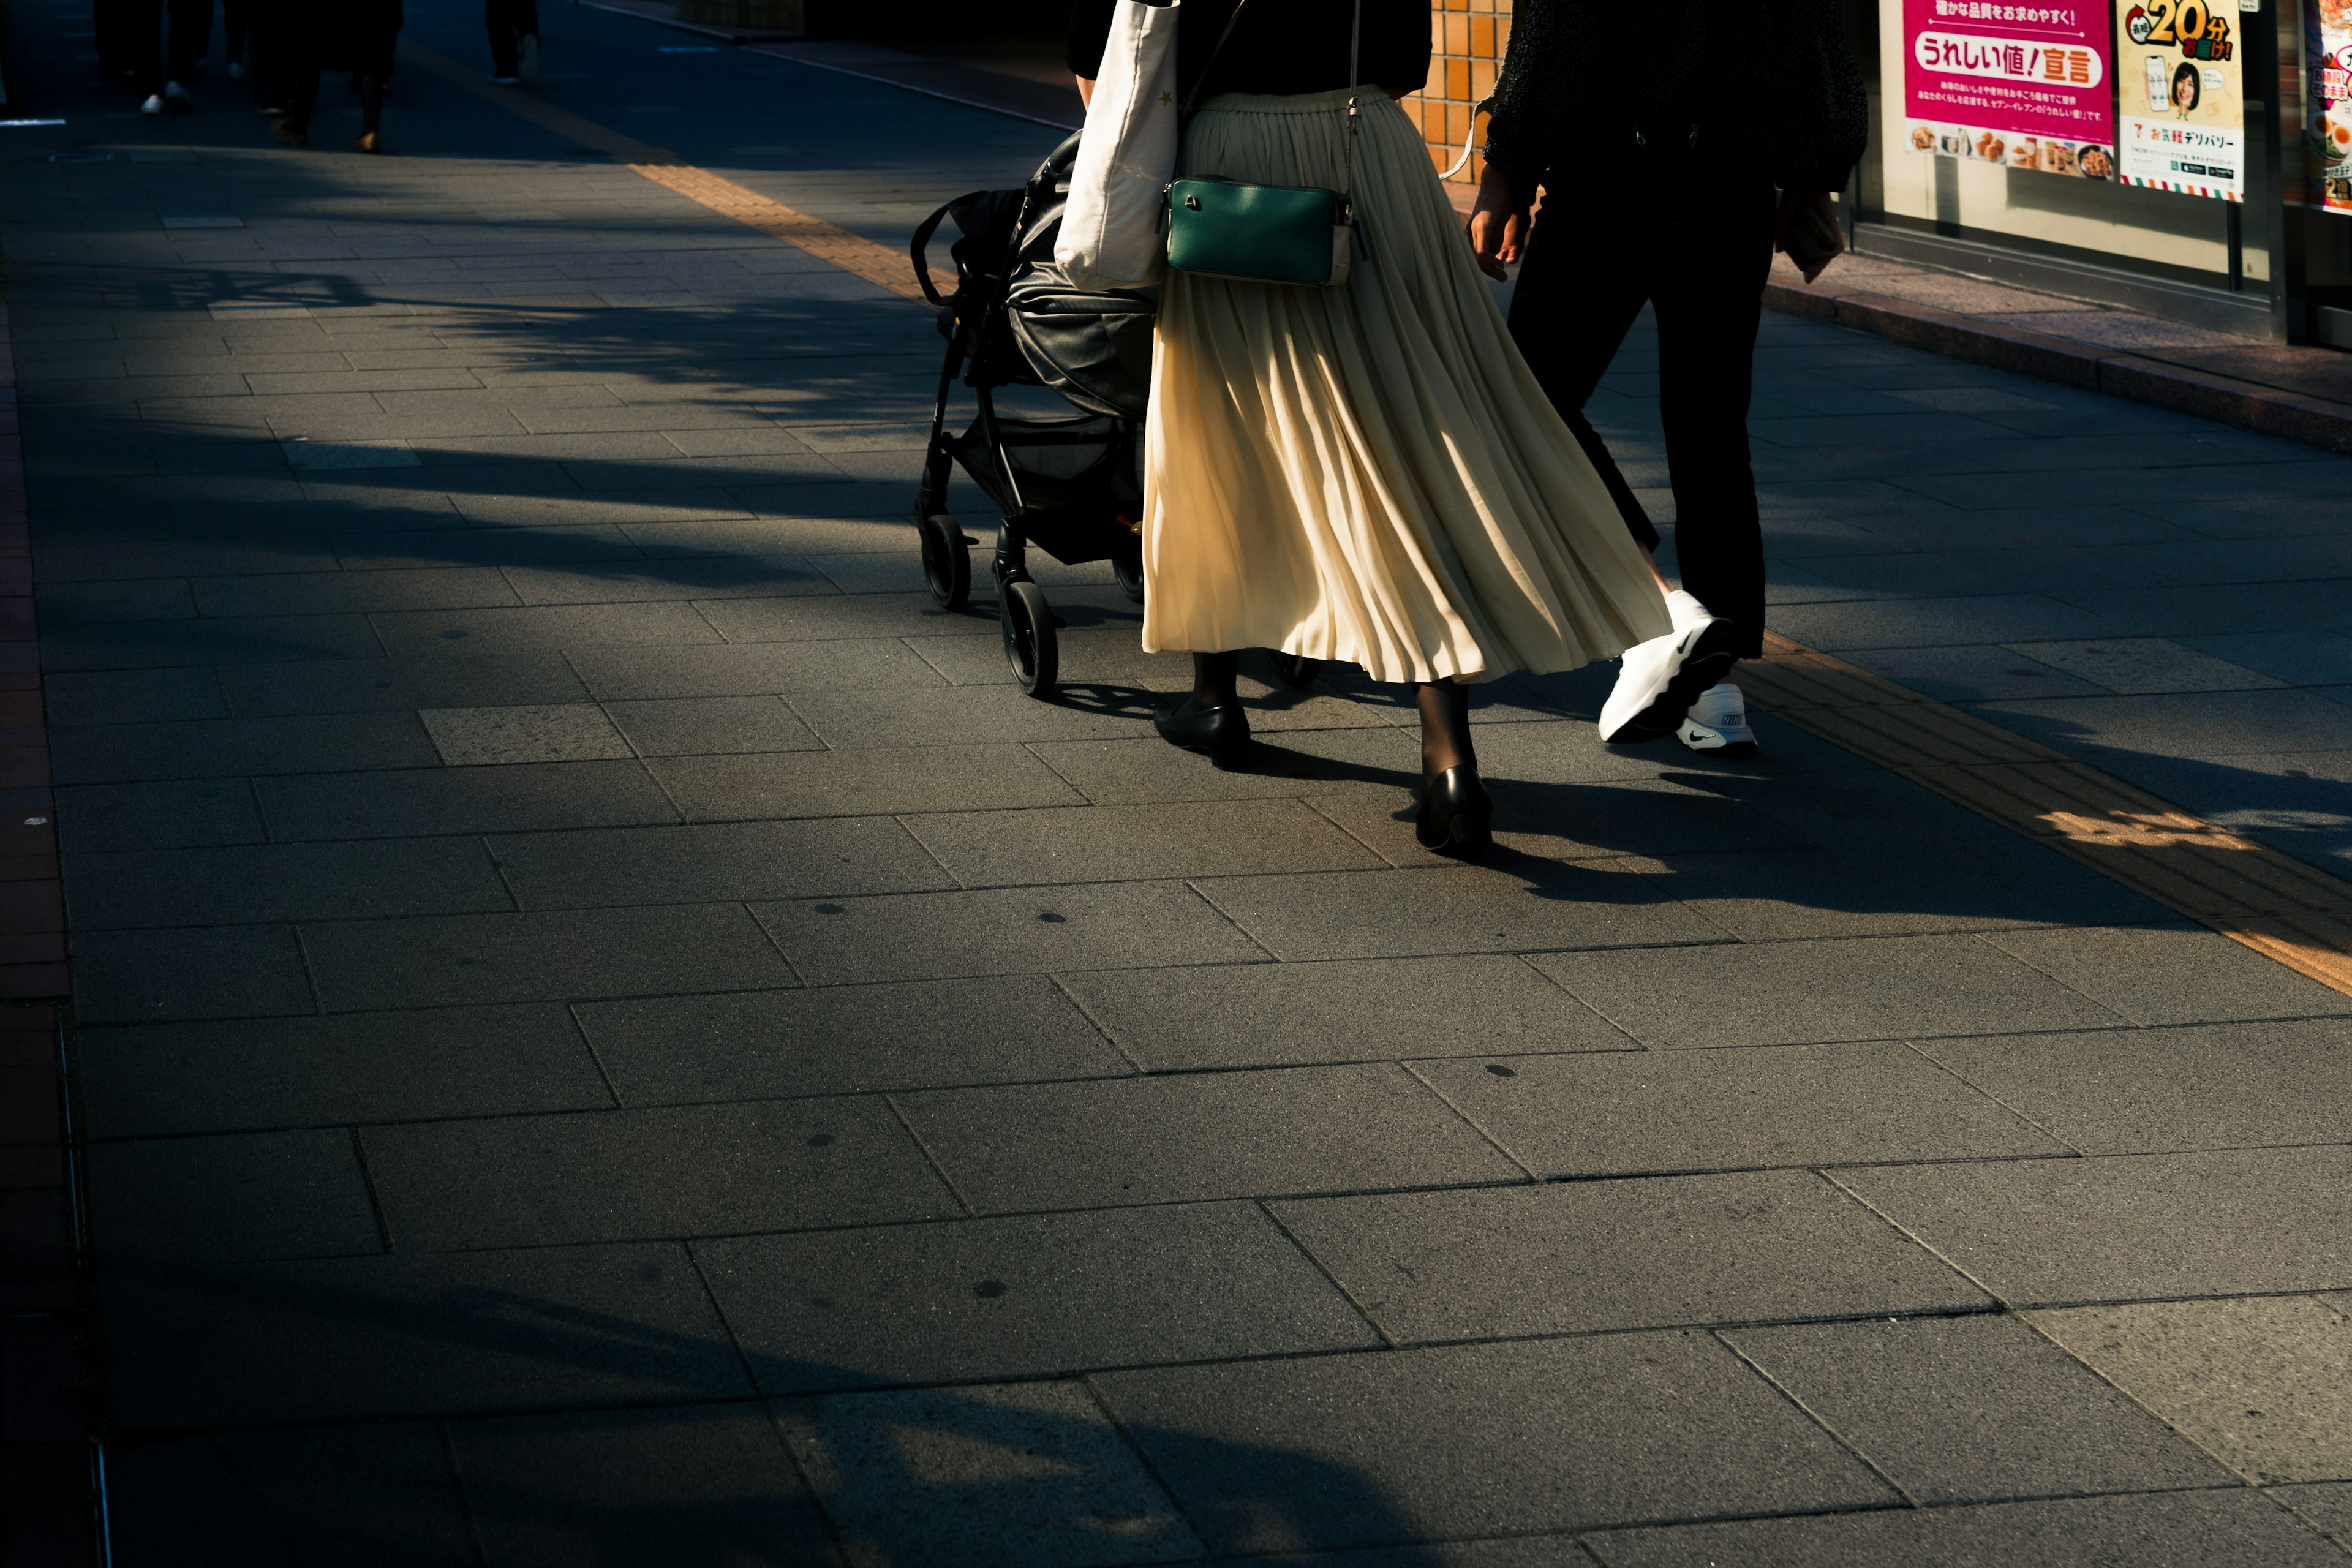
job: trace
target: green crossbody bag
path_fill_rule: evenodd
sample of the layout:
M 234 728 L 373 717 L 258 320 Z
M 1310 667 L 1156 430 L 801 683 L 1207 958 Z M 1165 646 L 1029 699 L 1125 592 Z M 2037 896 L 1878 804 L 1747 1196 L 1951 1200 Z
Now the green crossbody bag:
M 1220 178 L 1181 178 L 1167 187 L 1167 265 L 1177 270 L 1237 280 L 1296 286 L 1336 287 L 1348 280 L 1355 218 L 1349 194 L 1316 187 L 1273 186 Z M 1349 183 L 1354 184 L 1360 111 L 1356 80 L 1360 60 L 1361 0 L 1357 0 L 1351 32 L 1348 113 Z M 1229 37 L 1247 0 L 1236 5 L 1211 57 L 1211 66 Z M 1210 73 L 1205 68 L 1184 105 L 1188 117 Z

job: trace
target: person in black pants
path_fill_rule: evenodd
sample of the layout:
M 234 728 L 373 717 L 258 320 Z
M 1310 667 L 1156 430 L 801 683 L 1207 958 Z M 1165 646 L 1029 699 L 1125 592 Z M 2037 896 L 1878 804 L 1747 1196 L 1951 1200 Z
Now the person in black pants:
M 1494 278 L 1524 255 L 1508 319 L 1515 342 L 1602 479 L 1636 541 L 1654 552 L 1661 536 L 1582 410 L 1645 302 L 1655 310 L 1662 417 L 1676 512 L 1676 552 L 1684 586 L 1675 614 L 1710 613 L 1738 626 L 1719 663 L 1762 654 L 1766 570 L 1746 424 L 1762 292 L 1774 248 L 1794 248 L 1812 279 L 1838 248 L 1832 192 L 1842 188 L 1864 146 L 1868 125 L 1863 79 L 1843 37 L 1836 0 L 1795 0 L 1759 29 L 1728 0 L 1681 6 L 1629 7 L 1612 0 L 1521 0 L 1489 121 L 1486 171 L 1470 226 L 1472 243 Z M 1697 695 L 1677 734 L 1696 751 L 1753 750 L 1738 689 L 1719 676 Z M 1733 117 L 1709 115 L 1713 50 L 1733 37 L 1753 38 L 1761 57 L 1740 78 L 1762 89 Z M 1528 208 L 1540 186 L 1545 206 L 1529 229 Z M 1621 682 L 1637 678 L 1640 662 L 1629 652 Z
M 502 85 L 521 85 L 535 82 L 539 72 L 539 27 L 535 0 L 486 0 L 485 19 L 493 65 L 488 79 Z

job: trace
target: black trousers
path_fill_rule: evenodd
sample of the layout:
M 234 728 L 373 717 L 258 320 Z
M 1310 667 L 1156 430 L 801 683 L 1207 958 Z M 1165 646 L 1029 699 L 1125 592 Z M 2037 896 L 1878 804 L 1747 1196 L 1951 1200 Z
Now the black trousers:
M 221 0 L 225 47 L 227 58 L 233 62 L 244 58 L 250 21 L 251 0 Z
M 194 79 L 194 69 L 209 50 L 214 0 L 168 0 L 170 42 L 167 56 L 163 42 L 165 0 L 128 0 L 121 9 L 130 33 L 130 64 L 142 94 L 152 95 L 161 91 L 167 79 L 184 84 Z
M 493 65 L 493 74 L 503 77 L 515 75 L 519 65 L 518 52 L 520 37 L 538 35 L 539 29 L 535 0 L 486 0 L 485 19 Z
M 1742 657 L 1760 657 L 1766 576 L 1746 420 L 1763 288 L 1770 265 L 1775 198 L 1769 183 L 1710 176 L 1645 178 L 1616 189 L 1586 185 L 1547 196 L 1534 226 L 1513 296 L 1508 324 L 1523 355 L 1601 477 L 1633 535 L 1648 549 L 1659 543 L 1658 532 L 1583 410 L 1645 302 L 1655 308 L 1661 413 L 1676 514 L 1676 549 L 1683 585 L 1716 614 L 1740 625 Z

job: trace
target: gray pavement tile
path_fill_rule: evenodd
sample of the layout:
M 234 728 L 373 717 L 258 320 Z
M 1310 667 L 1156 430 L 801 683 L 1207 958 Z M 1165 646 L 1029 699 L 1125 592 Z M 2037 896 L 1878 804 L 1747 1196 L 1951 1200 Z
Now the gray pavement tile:
M 942 683 L 938 673 L 902 641 L 893 637 L 823 642 L 627 650 L 579 649 L 569 656 L 581 679 L 598 699 L 609 701 L 775 694 L 834 689 L 869 689 L 896 686 L 935 687 Z
M 2011 643 L 2009 650 L 2085 679 L 2115 694 L 2142 695 L 2273 689 L 2282 683 L 2265 675 L 2158 637 L 2076 642 Z
M 281 841 L 390 837 L 671 824 L 679 817 L 668 796 L 636 761 L 609 761 L 260 779 L 254 785 L 273 838 Z
M 876 817 L 809 822 L 707 824 L 686 826 L 575 830 L 499 837 L 491 840 L 491 851 L 518 903 L 533 910 L 902 892 L 952 888 L 955 880 L 894 820 Z
M 2087 1154 L 2147 1154 L 2151 1152 L 2343 1142 L 2343 1130 L 2352 1113 L 2352 1089 L 2339 1067 L 2352 1026 L 2337 1019 L 2306 1023 L 2243 1023 L 2224 1027 L 2191 1027 L 1929 1041 L 1921 1051 Z
M 109 581 L 43 585 L 37 592 L 37 607 L 40 624 L 52 629 L 75 625 L 185 620 L 198 614 L 188 583 L 180 580 L 134 581 Z
M 2352 1483 L 2319 1483 L 2280 1488 L 2271 1490 L 2268 1496 L 2293 1510 L 2304 1521 L 2324 1533 L 2339 1546 L 2352 1552 Z
M 842 750 L 919 745 L 971 745 L 1000 742 L 1060 741 L 1133 737 L 1150 720 L 1149 706 L 1137 701 L 1120 702 L 1107 710 L 1071 699 L 1042 703 L 1011 685 L 975 688 L 813 691 L 794 693 L 790 701 L 802 719 L 829 746 Z
M 625 646 L 671 646 L 716 643 L 719 637 L 689 604 L 659 602 L 576 605 L 534 605 L 517 608 L 381 614 L 368 617 L 382 637 L 383 650 L 396 657 L 438 651 L 450 642 L 462 641 L 467 653 L 511 653 L 540 649 Z
M 898 1121 L 880 1099 L 860 1098 L 743 1105 L 635 1109 L 370 1127 L 363 1133 L 369 1173 L 395 1246 L 404 1250 L 439 1251 L 861 1225 L 953 1216 L 959 1206 Z
M 1801 1165 L 1819 1165 L 2067 1153 L 2070 1150 L 1994 1100 L 1958 1080 L 1905 1044 L 1864 1044 L 1754 1049 L 1621 1052 L 1594 1057 L 1536 1055 L 1487 1063 L 1471 1059 L 1419 1062 L 1414 1070 L 1529 1170 L 1552 1178 Z
M 243 718 L 567 702 L 585 698 L 586 692 L 560 653 L 542 651 L 507 655 L 460 654 L 438 650 L 415 657 L 232 667 L 220 670 L 218 679 L 235 713 Z
M 404 1422 L 200 1433 L 161 1441 L 119 1445 L 109 1453 L 108 1542 L 128 1562 L 173 1562 L 193 1568 L 270 1568 L 328 1561 L 353 1568 L 458 1568 L 478 1563 L 466 1507 L 438 1431 L 428 1422 Z
M 1848 661 L 1895 681 L 1924 696 L 1946 702 L 1977 702 L 2003 700 L 2101 695 L 2105 689 L 2000 647 L 1988 644 L 1956 647 L 1855 650 L 1845 655 Z
M 2234 1478 L 2154 1415 L 2018 1320 L 2004 1314 L 1737 1330 L 1723 1337 L 1916 1503 L 1928 1505 L 2229 1485 Z
M 2095 1026 L 2120 1023 L 2120 1016 L 1972 936 L 1924 936 L 1728 944 L 1696 956 L 1673 948 L 1541 956 L 1536 965 L 1642 1043 L 1654 1048 L 1800 1044 Z
M 1365 1065 L 945 1090 L 900 1096 L 896 1102 L 919 1137 L 975 1212 L 992 1213 L 1525 1180 L 1526 1176 L 1412 1077 L 1394 1067 Z
M 819 903 L 781 902 L 754 905 L 754 913 L 808 984 L 821 985 L 1001 973 L 1033 973 L 1177 963 L 1250 962 L 1265 954 L 1189 886 L 1171 882 L 1132 882 L 1029 889 L 909 894 Z
M 91 1227 L 106 1247 L 110 1267 L 190 1262 L 246 1262 L 374 1255 L 385 1249 L 352 1135 L 340 1128 L 92 1143 L 87 1150 Z
M 568 1568 L 581 1563 L 626 1561 L 815 1564 L 837 1563 L 829 1532 L 766 1412 L 755 1405 L 726 1405 L 501 1418 L 452 1424 L 450 1447 L 464 1475 L 470 1512 L 488 1568 Z
M 1980 716 L 2036 741 L 2099 765 L 2117 753 L 2146 752 L 2169 758 L 2208 758 L 2235 753 L 2329 749 L 2343 737 L 2343 707 L 2311 690 L 2269 690 L 1994 702 L 1975 709 Z
M 614 1103 L 596 1058 L 560 1007 L 508 1006 L 120 1027 L 84 1027 L 77 1033 L 77 1080 L 93 1138 L 116 1138 L 354 1122 L 602 1109 Z
M 600 707 L 592 703 L 424 709 L 417 715 L 443 763 L 454 766 L 581 762 L 630 757 L 635 753 Z
M 2299 687 L 2352 682 L 2352 637 L 2335 632 L 2299 630 L 2262 632 L 2185 638 L 2181 641 L 2196 650 Z
M 2352 1014 L 2352 999 L 2202 926 L 2175 926 L 2006 931 L 1986 939 L 2136 1023 L 2147 1026 Z
M 571 566 L 507 567 L 505 574 L 522 602 L 534 606 L 754 597 L 788 597 L 837 593 L 837 586 L 814 567 L 795 556 L 772 554 L 751 558 L 636 560 Z
M 332 542 L 336 558 L 347 572 L 420 569 L 462 564 L 491 566 L 533 566 L 562 563 L 632 561 L 644 553 L 615 527 L 566 529 L 467 529 L 453 509 L 440 525 L 407 533 L 383 531 L 341 534 Z
M 226 719 L 228 712 L 216 675 L 212 669 L 194 668 L 49 675 L 43 682 L 44 717 L 52 730 L 78 726 Z
M 764 1393 L 808 1394 L 872 1386 L 1061 1374 L 1091 1369 L 1378 1347 L 1380 1337 L 1255 1205 L 1218 1203 L 697 1242 L 694 1250 Z
M 293 927 L 283 925 L 220 926 L 171 930 L 74 931 L 69 937 L 77 1019 L 83 1024 L 147 1022 L 308 1015 L 318 1010 L 303 955 Z
M 966 888 L 1372 868 L 1383 861 L 1323 817 L 1297 801 L 1243 801 L 1201 804 L 1094 806 L 916 816 L 907 819 L 907 828 Z
M 1257 736 L 1242 769 L 1218 770 L 1204 758 L 1171 746 L 1155 736 L 1128 740 L 1034 743 L 1029 750 L 1086 798 L 1101 805 L 1328 795 L 1364 788 L 1381 800 L 1403 804 L 1419 781 L 1415 743 L 1389 725 Z
M 1274 1205 L 1276 1217 L 1390 1337 L 1402 1342 L 1594 1331 L 1663 1326 L 1972 1310 L 1989 1304 L 1983 1293 L 1942 1262 L 1811 1173 L 1790 1171 L 1343 1197 Z
M 803 1472 L 816 1478 L 818 1496 L 840 1537 L 858 1560 L 877 1563 L 954 1563 L 974 1568 L 1076 1568 L 1198 1559 L 1200 1542 L 1151 1473 L 1081 1383 L 1054 1382 L 842 1394 L 779 1404 L 774 1411 Z
M 1835 1180 L 2012 1306 L 2271 1291 L 2340 1289 L 2352 1285 L 2352 1148 L 2336 1146 L 1845 1170 Z
M 2175 911 L 2046 847 L 1980 820 L 1953 841 L 1935 845 L 1936 876 L 1911 879 L 1890 875 L 1889 864 L 1905 864 L 1859 832 L 1856 842 L 1838 849 L 1665 856 L 1648 865 L 1673 895 L 1741 940 L 1753 942 L 1993 931 L 2039 925 L 2078 927 L 2167 919 Z
M 345 616 L 213 618 L 165 623 L 62 626 L 49 629 L 40 641 L 44 669 L 67 671 L 263 663 L 306 660 L 376 658 L 384 649 L 365 616 Z
M 1804 644 L 1828 651 L 2017 642 L 2029 639 L 2084 638 L 2115 635 L 2121 627 L 2095 612 L 2036 594 L 1786 605 L 1773 616 L 1775 629 Z
M 706 619 L 730 644 L 900 637 L 925 638 L 950 637 L 1001 637 L 993 603 L 956 612 L 944 611 L 926 594 L 814 596 L 801 599 L 741 599 L 712 601 L 700 605 Z
M 303 946 L 326 1011 L 610 997 L 793 985 L 798 978 L 739 902 L 623 909 L 436 916 L 310 923 L 302 927 Z
M 704 822 L 750 818 L 799 818 L 1053 805 L 1079 804 L 1075 792 L 1033 753 L 1015 743 L 951 747 L 911 747 L 842 752 L 833 751 L 656 758 L 645 765 L 689 821 Z
M 383 570 L 354 573 L 310 571 L 286 574 L 199 578 L 193 584 L 197 607 L 207 616 L 305 615 L 412 611 L 423 612 L 516 605 L 517 595 L 497 570 L 487 567 L 449 567 L 436 569 Z
M 1202 885 L 1202 894 L 1278 959 L 1300 960 L 1486 952 L 1492 952 L 1726 942 L 1726 932 L 1667 895 L 1661 880 L 1621 860 L 1560 864 L 1497 853 L 1486 867 L 1286 875 L 1218 879 Z
M 1774 605 L 1854 598 L 2038 595 L 2058 583 L 2089 580 L 2112 587 L 2165 586 L 2179 580 L 2144 563 L 2144 547 L 2051 543 L 1986 549 L 1972 541 L 1945 541 L 1940 547 L 1895 552 L 1880 549 L 1850 556 L 1808 555 L 1805 574 L 1843 587 L 1844 593 L 1775 596 Z M 1905 543 L 1927 542 L 1897 534 Z
M 1068 975 L 1062 983 L 1124 1051 L 1150 1072 L 1540 1052 L 1631 1050 L 1635 1043 L 1517 957 L 1470 955 L 1307 963 L 1219 965 L 1102 971 Z
M 58 840 L 67 853 L 254 843 L 267 837 L 250 784 L 241 778 L 60 788 L 56 793 Z
M 1718 1515 L 1872 1506 L 1894 1501 L 1894 1494 L 1719 1344 L 1701 1333 L 1668 1332 L 1121 1372 L 1094 1379 L 1109 1406 L 1218 1552 L 1237 1554 L 1507 1534 Z
M 1122 1076 L 1134 1069 L 1049 981 L 1025 975 L 581 1004 L 574 1012 L 624 1101 L 636 1105 L 885 1091 Z
M 669 1243 L 109 1271 L 108 1357 L 120 1429 L 523 1412 L 741 1397 L 751 1391 L 741 1362 L 684 1249 Z
M 613 703 L 605 710 L 639 755 L 734 754 L 796 750 L 821 750 L 825 746 L 779 697 L 771 696 L 664 699 Z
M 272 845 L 74 854 L 70 861 L 70 910 L 74 929 L 240 924 L 290 921 L 509 910 L 515 905 L 478 839 L 467 838 L 344 844 Z
M 2032 1312 L 2028 1321 L 2114 1385 L 2231 1468 L 2259 1484 L 2352 1480 L 2352 1406 L 2343 1396 L 2352 1381 L 2352 1321 L 2315 1299 L 2290 1296 L 2215 1300 L 2155 1302 Z
M 1587 1536 L 1583 1544 L 1608 1568 L 1871 1568 L 1897 1562 L 1916 1568 L 1969 1568 L 1996 1562 L 2009 1568 L 2206 1568 L 2215 1564 L 2261 1563 L 2281 1568 L 2340 1568 L 2341 1555 L 2262 1495 L 2237 1490 L 2160 1493 L 1696 1525 Z
M 53 768 L 61 784 L 104 784 L 211 776 L 327 773 L 431 765 L 436 759 L 422 730 L 408 714 L 358 713 L 87 727 L 59 733 L 53 741 Z
M 2327 581 L 2277 581 L 2257 584 L 2225 583 L 2133 589 L 2068 589 L 2069 599 L 2108 618 L 2111 635 L 2210 636 L 2273 631 L 2284 626 L 2322 629 L 2344 626 L 2342 597 L 2335 584 Z

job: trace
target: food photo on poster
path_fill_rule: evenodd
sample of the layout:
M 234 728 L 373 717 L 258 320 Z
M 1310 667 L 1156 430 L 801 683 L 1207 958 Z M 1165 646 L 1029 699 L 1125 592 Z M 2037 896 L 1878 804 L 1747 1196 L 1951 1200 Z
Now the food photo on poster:
M 2241 202 L 2244 196 L 2244 105 L 2241 56 L 2231 15 L 2200 0 L 2118 0 L 2116 25 L 2118 175 L 2126 184 L 2217 199 Z
M 2326 209 L 2352 213 L 2352 0 L 2305 0 L 2305 58 L 2309 71 L 2308 98 L 2312 149 L 2310 203 Z
M 1918 153 L 2079 177 L 2108 179 L 2116 174 L 2110 78 L 2111 6 L 2107 0 L 2078 0 L 2069 5 L 2020 5 L 1981 0 L 1904 0 L 1906 42 L 1905 100 L 1909 147 Z

